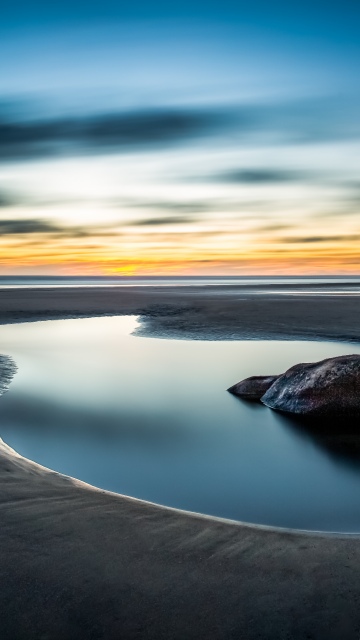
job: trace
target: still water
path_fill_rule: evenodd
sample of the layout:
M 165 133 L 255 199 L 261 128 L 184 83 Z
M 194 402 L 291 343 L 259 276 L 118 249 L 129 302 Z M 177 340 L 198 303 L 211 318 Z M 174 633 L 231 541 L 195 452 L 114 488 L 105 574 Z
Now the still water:
M 360 346 L 333 343 L 262 341 L 214 342 L 152 339 L 130 335 L 138 323 L 134 316 L 53 321 L 2 326 L 0 330 L 0 353 L 11 355 L 20 367 L 7 395 L 0 398 L 0 436 L 21 454 L 43 465 L 106 489 L 178 508 L 249 522 L 305 529 L 360 532 L 360 460 L 351 449 L 342 449 L 262 406 L 243 402 L 227 393 L 226 388 L 248 375 L 280 373 L 293 364 L 348 353 L 360 353 Z

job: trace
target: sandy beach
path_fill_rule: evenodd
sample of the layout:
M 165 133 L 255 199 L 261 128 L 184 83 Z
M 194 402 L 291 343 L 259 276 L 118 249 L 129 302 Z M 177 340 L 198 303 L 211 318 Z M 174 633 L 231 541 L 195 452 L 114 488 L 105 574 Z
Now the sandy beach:
M 357 639 L 360 632 L 360 540 L 358 535 L 328 535 L 264 528 L 181 512 L 99 490 L 25 460 L 2 442 L 0 446 L 0 579 L 1 637 L 5 640 L 74 640 L 134 638 L 161 639 L 314 639 Z M 230 339 L 249 338 L 359 340 L 360 295 L 341 296 L 332 290 L 318 295 L 295 291 L 293 287 L 276 292 L 232 287 L 173 288 L 169 287 L 81 289 L 5 289 L 0 292 L 0 323 L 27 322 L 42 319 L 128 314 L 142 316 L 141 335 L 201 339 Z

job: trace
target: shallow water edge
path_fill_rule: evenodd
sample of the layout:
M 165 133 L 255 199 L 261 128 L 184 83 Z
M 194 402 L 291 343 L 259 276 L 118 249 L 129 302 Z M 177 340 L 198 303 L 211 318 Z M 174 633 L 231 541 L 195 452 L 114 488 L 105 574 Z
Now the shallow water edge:
M 172 341 L 136 337 L 130 333 L 137 327 L 137 319 L 130 317 L 99 318 L 3 326 L 0 335 L 0 350 L 12 354 L 19 364 L 19 371 L 8 394 L 0 401 L 1 436 L 26 458 L 104 489 L 192 512 L 205 513 L 227 519 L 295 529 L 337 531 L 339 521 L 344 532 L 360 531 L 357 502 L 360 479 L 360 457 L 353 447 L 340 447 L 335 439 L 308 431 L 294 422 L 263 407 L 243 403 L 226 392 L 232 381 L 256 372 L 279 373 L 301 359 L 309 361 L 355 349 L 354 345 L 327 343 L 254 341 L 250 342 Z

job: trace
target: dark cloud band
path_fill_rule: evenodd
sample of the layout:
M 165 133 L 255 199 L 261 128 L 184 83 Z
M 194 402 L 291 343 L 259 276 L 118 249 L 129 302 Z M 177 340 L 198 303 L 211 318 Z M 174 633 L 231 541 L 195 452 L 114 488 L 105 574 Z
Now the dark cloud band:
M 235 170 L 220 174 L 219 179 L 221 181 L 236 184 L 273 184 L 293 182 L 297 182 L 306 179 L 307 175 L 302 172 L 277 169 L 259 168 Z
M 360 137 L 360 128 L 352 110 L 339 104 L 329 106 L 325 99 L 300 103 L 281 102 L 271 105 L 261 102 L 252 104 L 214 108 L 209 105 L 201 108 L 187 107 L 146 109 L 135 111 L 108 113 L 54 119 L 36 118 L 27 105 L 11 110 L 0 107 L 0 161 L 15 159 L 31 159 L 51 155 L 123 151 L 134 149 L 144 150 L 182 144 L 201 136 L 229 136 L 240 145 L 257 144 L 270 133 L 273 147 L 287 143 L 311 143 Z M 228 172 L 214 178 L 227 181 L 259 184 L 299 180 L 302 176 L 298 171 L 264 168 L 247 168 Z
M 214 128 L 221 118 L 219 114 L 197 110 L 155 110 L 150 111 L 108 114 L 98 116 L 48 121 L 42 120 L 15 120 L 0 118 L 0 160 L 13 159 L 29 159 L 48 155 L 69 154 L 80 151 L 125 149 L 164 146 L 175 142 L 179 143 L 183 140 L 190 139 Z

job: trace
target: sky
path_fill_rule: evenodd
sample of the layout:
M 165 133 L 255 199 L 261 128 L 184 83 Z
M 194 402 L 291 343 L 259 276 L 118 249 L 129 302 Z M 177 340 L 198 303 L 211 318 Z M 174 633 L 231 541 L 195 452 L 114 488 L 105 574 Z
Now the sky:
M 360 41 L 358 34 L 360 3 L 350 0 L 286 2 L 216 0 L 172 2 L 135 0 L 131 3 L 77 0 L 57 2 L 21 0 L 3 6 L 0 30 L 0 275 L 141 275 L 358 274 L 360 265 L 360 88 L 359 83 Z

